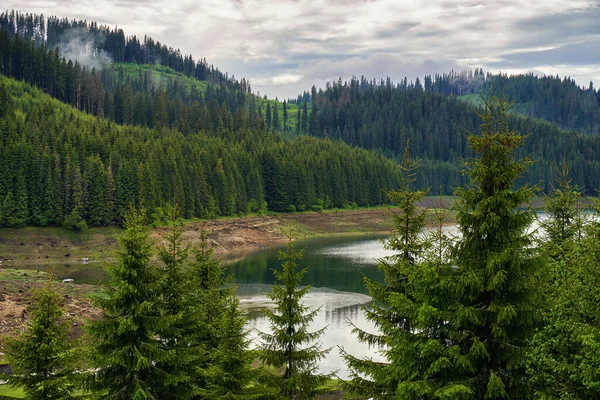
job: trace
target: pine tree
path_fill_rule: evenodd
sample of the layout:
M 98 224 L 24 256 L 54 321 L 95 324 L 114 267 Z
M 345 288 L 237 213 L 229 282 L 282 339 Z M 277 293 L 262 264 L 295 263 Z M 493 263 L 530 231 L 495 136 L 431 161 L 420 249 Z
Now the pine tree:
M 581 194 L 569 184 L 567 164 L 563 163 L 556 176 L 557 186 L 545 200 L 547 219 L 540 222 L 546 234 L 541 247 L 547 257 L 551 280 L 546 289 L 548 302 L 543 309 L 545 316 L 545 326 L 537 332 L 533 339 L 528 355 L 528 370 L 531 384 L 536 390 L 536 398 L 545 399 L 592 399 L 600 397 L 600 378 L 597 373 L 598 353 L 600 346 L 600 316 L 595 311 L 600 293 L 597 283 L 600 278 L 600 258 L 597 251 L 600 240 L 600 229 L 597 220 L 583 221 L 578 205 Z M 578 235 L 577 231 L 583 231 L 583 235 Z
M 288 117 L 288 110 L 287 103 L 284 99 L 283 104 L 283 131 L 284 133 L 288 131 L 287 125 Z
M 106 270 L 111 280 L 111 285 L 107 289 L 107 298 L 95 298 L 95 303 L 104 310 L 103 318 L 90 323 L 89 331 L 94 343 L 91 353 L 92 357 L 92 366 L 98 370 L 89 379 L 89 389 L 108 399 L 139 399 L 155 398 L 157 382 L 172 379 L 169 373 L 155 366 L 167 359 L 171 354 L 163 348 L 156 334 L 160 321 L 156 302 L 157 286 L 156 271 L 150 264 L 152 253 L 151 246 L 148 242 L 148 230 L 143 224 L 143 212 L 133 211 L 126 216 L 126 232 L 119 238 L 122 249 L 118 253 L 118 262 L 108 266 Z
M 511 104 L 504 98 L 494 98 L 490 95 L 481 114 L 483 131 L 480 136 L 470 133 L 468 140 L 471 148 L 479 157 L 467 163 L 470 186 L 457 189 L 456 193 L 458 197 L 457 220 L 462 235 L 453 251 L 453 257 L 456 264 L 456 292 L 459 296 L 448 317 L 453 324 L 456 334 L 454 340 L 464 358 L 463 365 L 457 365 L 455 373 L 460 374 L 444 393 L 458 391 L 463 395 L 480 399 L 525 398 L 530 396 L 525 374 L 525 356 L 535 329 L 540 326 L 540 308 L 543 302 L 543 263 L 527 230 L 536 217 L 535 210 L 519 207 L 527 206 L 536 190 L 526 185 L 514 189 L 515 182 L 532 162 L 527 159 L 515 159 L 515 152 L 524 142 L 524 137 L 508 129 L 506 117 Z
M 426 221 L 426 210 L 419 210 L 417 206 L 427 193 L 425 190 L 416 190 L 412 189 L 420 162 L 411 159 L 408 143 L 406 144 L 403 161 L 403 182 L 400 190 L 388 192 L 388 199 L 398 207 L 398 211 L 390 209 L 393 225 L 393 235 L 385 242 L 385 247 L 396 252 L 393 256 L 380 260 L 378 267 L 384 274 L 384 283 L 365 277 L 365 284 L 373 300 L 371 305 L 365 308 L 366 317 L 375 324 L 380 333 L 370 333 L 355 327 L 352 331 L 357 334 L 359 341 L 380 349 L 386 360 L 385 362 L 356 358 L 342 349 L 342 353 L 350 370 L 352 380 L 345 384 L 351 392 L 380 399 L 397 398 L 412 398 L 423 393 L 410 385 L 413 381 L 422 378 L 418 364 L 417 350 L 414 346 L 416 327 L 422 328 L 424 324 L 418 320 L 419 300 L 416 281 L 425 281 L 424 268 L 422 260 L 424 249 L 430 245 L 423 234 Z
M 179 217 L 180 213 L 176 206 L 172 206 L 169 212 L 169 219 L 176 224 L 163 235 L 164 244 L 159 249 L 158 254 L 163 266 L 160 271 L 157 309 L 159 313 L 159 321 L 156 328 L 156 333 L 160 338 L 161 350 L 169 352 L 170 356 L 163 361 L 156 363 L 157 368 L 169 374 L 163 378 L 155 382 L 156 392 L 159 399 L 191 399 L 195 393 L 193 378 L 195 371 L 195 365 L 199 357 L 198 346 L 190 346 L 194 329 L 198 327 L 196 322 L 200 304 L 190 302 L 190 277 L 186 265 L 190 249 L 182 245 L 183 225 Z
M 250 364 L 254 361 L 253 352 L 248 350 L 249 342 L 245 325 L 245 319 L 241 316 L 239 308 L 239 300 L 234 294 L 227 299 L 224 312 L 219 325 L 219 335 L 218 346 L 210 355 L 210 366 L 203 372 L 207 383 L 206 392 L 206 399 L 241 400 L 262 398 L 260 387 L 253 383 L 255 372 Z
M 22 388 L 25 392 L 28 399 L 37 400 L 63 399 L 71 397 L 74 389 L 73 381 L 74 363 L 74 357 L 72 345 L 68 342 L 69 324 L 63 319 L 64 310 L 60 305 L 61 296 L 56 292 L 51 283 L 47 283 L 44 287 L 34 292 L 33 299 L 30 307 L 31 323 L 17 339 L 9 339 L 6 345 L 6 353 L 8 362 L 13 368 L 13 374 L 3 376 L 13 388 Z
M 282 371 L 282 375 L 272 376 L 264 382 L 267 386 L 277 388 L 281 397 L 289 399 L 303 399 L 314 398 L 319 392 L 319 388 L 329 379 L 331 375 L 317 373 L 318 363 L 331 349 L 322 349 L 320 343 L 315 343 L 323 333 L 325 328 L 312 332 L 308 332 L 308 326 L 320 309 L 311 310 L 304 305 L 302 300 L 311 289 L 310 285 L 300 288 L 301 281 L 308 268 L 298 270 L 298 261 L 301 260 L 303 251 L 296 251 L 292 242 L 290 234 L 286 252 L 279 252 L 279 259 L 283 261 L 282 270 L 274 270 L 277 283 L 273 285 L 272 292 L 267 295 L 275 303 L 275 310 L 266 310 L 266 315 L 269 321 L 272 333 L 261 332 L 259 335 L 263 342 L 261 356 L 262 361 Z
M 270 103 L 267 103 L 266 110 L 266 115 L 265 120 L 268 128 L 270 129 L 272 124 L 272 119 L 271 108 Z
M 278 102 L 277 99 L 274 103 L 273 110 L 272 124 L 272 128 L 277 131 L 279 131 L 281 129 L 280 124 L 278 108 Z
M 207 371 L 213 362 L 213 357 L 221 346 L 222 336 L 222 321 L 227 312 L 227 307 L 234 294 L 232 288 L 227 286 L 228 280 L 224 276 L 224 269 L 220 262 L 213 257 L 213 248 L 209 246 L 208 234 L 203 228 L 200 233 L 200 244 L 191 250 L 195 259 L 190 263 L 189 276 L 189 287 L 188 291 L 190 304 L 196 304 L 195 317 L 187 326 L 194 331 L 190 334 L 190 347 L 196 347 L 203 356 L 195 362 L 196 372 L 194 384 L 201 399 L 210 399 L 211 393 L 226 389 L 219 386 L 223 382 L 215 381 L 216 377 Z
M 580 208 L 578 207 L 581 196 L 580 191 L 571 186 L 571 180 L 569 177 L 569 170 L 565 156 L 562 166 L 557 169 L 555 181 L 556 185 L 549 195 L 545 196 L 544 200 L 545 210 L 547 214 L 547 218 L 540 221 L 540 225 L 543 229 L 546 236 L 543 244 L 546 249 L 547 254 L 551 257 L 560 257 L 565 255 L 565 251 L 576 237 L 580 237 L 584 222 Z

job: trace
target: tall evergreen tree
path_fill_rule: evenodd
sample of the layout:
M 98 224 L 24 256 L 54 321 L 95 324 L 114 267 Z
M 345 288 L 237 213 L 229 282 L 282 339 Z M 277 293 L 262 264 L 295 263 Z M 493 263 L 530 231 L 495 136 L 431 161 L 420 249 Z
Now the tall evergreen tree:
M 312 332 L 307 331 L 309 325 L 320 309 L 311 310 L 304 305 L 302 300 L 311 289 L 310 285 L 300 288 L 301 281 L 308 268 L 298 270 L 298 261 L 301 260 L 303 251 L 296 251 L 292 242 L 290 234 L 286 252 L 279 252 L 279 258 L 283 261 L 282 270 L 273 270 L 277 280 L 268 296 L 275 303 L 275 309 L 266 311 L 272 333 L 261 332 L 260 337 L 263 342 L 261 357 L 263 362 L 283 371 L 282 375 L 272 376 L 265 380 L 265 384 L 278 390 L 281 397 L 289 399 L 303 399 L 314 398 L 319 392 L 319 388 L 331 375 L 317 373 L 318 363 L 331 349 L 322 349 L 320 343 L 316 342 L 323 333 L 325 328 Z
M 278 103 L 277 99 L 274 103 L 273 109 L 272 126 L 274 130 L 278 131 L 281 129 L 279 116 L 278 107 Z
M 239 308 L 239 301 L 233 292 L 226 300 L 224 312 L 218 328 L 219 335 L 218 346 L 210 355 L 210 365 L 204 372 L 207 383 L 206 392 L 206 399 L 240 400 L 264 398 L 260 387 L 254 381 L 255 373 L 251 364 L 254 359 L 254 353 L 248 350 L 249 342 L 245 325 L 245 319 L 241 316 Z
M 532 162 L 527 159 L 515 159 L 515 152 L 524 142 L 524 137 L 508 129 L 507 121 L 510 104 L 505 98 L 495 98 L 490 95 L 481 114 L 483 131 L 480 136 L 470 133 L 468 140 L 471 148 L 479 157 L 467 163 L 470 186 L 457 189 L 458 202 L 457 219 L 461 235 L 453 252 L 456 269 L 456 292 L 459 297 L 449 316 L 456 333 L 455 342 L 464 356 L 463 365 L 455 365 L 459 378 L 455 379 L 451 388 L 458 395 L 480 399 L 527 398 L 531 395 L 525 375 L 525 356 L 535 329 L 540 326 L 540 308 L 543 303 L 543 263 L 527 230 L 536 217 L 536 213 L 528 205 L 536 190 L 526 185 L 514 189 L 514 183 Z
M 287 127 L 287 122 L 289 117 L 288 114 L 288 109 L 286 100 L 284 100 L 283 103 L 282 108 L 283 106 L 283 130 L 282 130 L 284 133 L 287 132 L 288 128 Z
M 157 398 L 156 387 L 159 382 L 172 379 L 170 374 L 156 366 L 172 355 L 163 347 L 156 335 L 157 327 L 160 323 L 160 316 L 157 311 L 156 297 L 157 291 L 156 269 L 150 265 L 152 250 L 148 240 L 148 230 L 143 223 L 144 218 L 141 212 L 133 211 L 126 216 L 126 230 L 120 238 L 121 249 L 118 254 L 118 262 L 108 266 L 106 270 L 111 280 L 111 284 L 107 289 L 107 298 L 95 298 L 95 303 L 105 311 L 103 317 L 90 323 L 89 330 L 94 344 L 92 350 L 92 365 L 96 370 L 89 380 L 89 388 L 105 399 L 140 399 Z
M 193 381 L 196 363 L 200 358 L 198 346 L 191 346 L 194 328 L 198 328 L 197 317 L 201 304 L 192 303 L 188 292 L 193 289 L 189 287 L 190 277 L 186 264 L 190 250 L 182 245 L 183 227 L 182 222 L 179 218 L 180 213 L 174 205 L 169 211 L 169 218 L 176 224 L 163 235 L 164 244 L 159 249 L 158 254 L 163 266 L 160 271 L 157 308 L 159 312 L 159 321 L 156 327 L 156 334 L 160 337 L 161 349 L 170 353 L 164 360 L 156 363 L 156 367 L 166 372 L 167 376 L 155 382 L 157 396 L 161 399 L 192 399 L 196 392 Z
M 269 102 L 267 103 L 265 121 L 266 121 L 267 127 L 268 128 L 270 129 L 272 125 L 272 120 L 271 107 Z
M 545 308 L 545 326 L 536 333 L 528 353 L 528 369 L 531 384 L 535 390 L 536 399 L 600 399 L 600 378 L 597 367 L 599 360 L 597 354 L 600 347 L 600 319 L 597 311 L 597 300 L 600 294 L 597 283 L 600 276 L 600 258 L 597 250 L 600 239 L 600 229 L 597 220 L 584 221 L 578 206 L 580 195 L 577 189 L 570 186 L 567 164 L 563 163 L 556 176 L 556 187 L 545 200 L 547 218 L 539 223 L 544 229 L 545 240 L 541 246 L 547 257 L 551 280 L 546 289 L 548 302 Z M 577 235 L 578 231 L 583 231 L 583 235 Z
M 371 333 L 355 327 L 353 331 L 358 335 L 359 341 L 366 343 L 375 348 L 380 348 L 385 361 L 357 358 L 341 349 L 351 373 L 351 380 L 345 385 L 352 392 L 378 399 L 407 398 L 417 398 L 427 392 L 423 369 L 419 364 L 427 360 L 419 360 L 417 344 L 426 343 L 431 326 L 426 326 L 430 319 L 423 321 L 422 313 L 434 314 L 431 305 L 424 307 L 419 301 L 434 303 L 440 301 L 440 297 L 419 296 L 420 284 L 427 280 L 430 288 L 438 285 L 429 273 L 423 260 L 424 249 L 431 245 L 423 234 L 426 221 L 426 210 L 420 210 L 416 207 L 426 194 L 426 190 L 416 190 L 412 188 L 420 162 L 411 159 L 408 143 L 406 144 L 403 160 L 403 181 L 400 190 L 388 192 L 389 200 L 397 205 L 397 210 L 390 209 L 393 225 L 393 234 L 385 243 L 386 248 L 395 251 L 394 255 L 379 261 L 378 268 L 384 272 L 384 282 L 365 278 L 365 284 L 373 300 L 371 305 L 365 308 L 366 317 L 378 328 L 379 333 Z M 439 317 L 433 320 L 438 324 Z
M 69 324 L 64 319 L 64 310 L 60 305 L 61 296 L 56 292 L 51 283 L 47 283 L 44 287 L 34 292 L 32 303 L 29 308 L 31 317 L 31 322 L 23 333 L 17 339 L 9 339 L 6 345 L 7 360 L 13 369 L 13 374 L 3 376 L 12 387 L 23 389 L 28 399 L 37 400 L 66 399 L 71 398 L 75 388 L 73 384 L 74 362 L 73 346 L 68 342 Z

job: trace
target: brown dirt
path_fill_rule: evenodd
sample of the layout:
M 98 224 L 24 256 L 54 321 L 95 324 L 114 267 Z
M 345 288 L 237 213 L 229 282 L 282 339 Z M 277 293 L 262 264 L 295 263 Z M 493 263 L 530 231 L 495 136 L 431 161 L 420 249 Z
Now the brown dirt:
M 219 256 L 234 253 L 243 253 L 274 245 L 279 243 L 285 239 L 281 231 L 282 225 L 279 219 L 269 216 L 263 216 L 261 217 L 250 217 L 230 219 L 212 220 L 191 223 L 187 224 L 183 236 L 184 243 L 191 245 L 197 245 L 200 240 L 200 233 L 202 229 L 206 230 L 209 234 L 209 239 L 210 243 L 215 250 L 215 254 Z M 158 243 L 162 243 L 162 235 L 166 232 L 167 228 L 158 228 L 153 231 L 151 236 Z
M 40 288 L 45 283 L 37 282 L 0 281 L 0 351 L 1 353 L 6 336 L 15 337 L 26 327 L 30 320 L 30 316 L 28 312 L 28 307 L 31 303 L 32 289 Z M 79 285 L 55 283 L 55 288 L 62 295 L 61 305 L 65 310 L 65 319 L 71 325 L 70 336 L 74 338 L 81 336 L 83 327 L 88 319 L 97 319 L 101 314 L 101 310 L 93 306 L 88 296 L 90 292 L 98 292 L 98 287 L 89 285 L 77 284 Z

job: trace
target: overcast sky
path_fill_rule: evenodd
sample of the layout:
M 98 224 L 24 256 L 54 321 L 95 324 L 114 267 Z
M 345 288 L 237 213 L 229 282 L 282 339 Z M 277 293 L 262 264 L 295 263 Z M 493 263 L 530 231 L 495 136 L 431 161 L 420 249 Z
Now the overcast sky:
M 148 35 L 197 59 L 204 57 L 224 72 L 249 79 L 255 92 L 281 98 L 295 97 L 312 86 L 322 87 L 328 81 L 364 75 L 368 78 L 391 78 L 396 81 L 406 76 L 411 80 L 424 74 L 480 67 L 486 71 L 514 73 L 531 71 L 541 74 L 556 74 L 573 77 L 582 86 L 594 80 L 595 87 L 600 87 L 600 2 L 571 0 L 469 0 L 457 1 L 437 0 L 415 1 L 393 0 L 223 0 L 219 1 L 193 0 L 148 1 L 140 0 L 4 0 L 2 8 L 94 21 L 124 29 L 126 35 Z

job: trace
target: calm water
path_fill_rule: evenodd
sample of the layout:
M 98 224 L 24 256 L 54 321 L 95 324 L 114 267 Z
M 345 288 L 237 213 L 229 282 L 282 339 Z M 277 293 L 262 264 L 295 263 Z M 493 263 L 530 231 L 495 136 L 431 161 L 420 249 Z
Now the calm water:
M 360 236 L 356 237 L 334 237 L 313 239 L 294 242 L 297 249 L 304 249 L 303 260 L 299 263 L 303 267 L 309 267 L 303 283 L 313 285 L 313 290 L 304 298 L 305 305 L 315 308 L 321 307 L 310 327 L 311 331 L 327 328 L 321 340 L 324 349 L 331 348 L 330 352 L 320 364 L 321 371 L 326 372 L 336 371 L 341 378 L 347 378 L 348 374 L 343 360 L 339 354 L 339 346 L 359 358 L 367 357 L 382 360 L 375 350 L 359 343 L 351 331 L 353 325 L 370 332 L 376 331 L 372 323 L 366 320 L 361 305 L 369 301 L 363 281 L 363 275 L 377 280 L 383 278 L 376 266 L 377 259 L 393 254 L 385 249 L 376 236 Z M 272 269 L 282 267 L 277 257 L 280 248 L 275 249 L 266 249 L 260 252 L 251 254 L 242 260 L 229 264 L 228 269 L 235 278 L 237 284 L 241 307 L 250 310 L 272 306 L 265 294 L 274 280 Z M 251 312 L 248 324 L 251 329 L 251 337 L 255 346 L 259 344 L 257 337 L 257 331 L 269 332 L 269 322 L 262 314 Z

